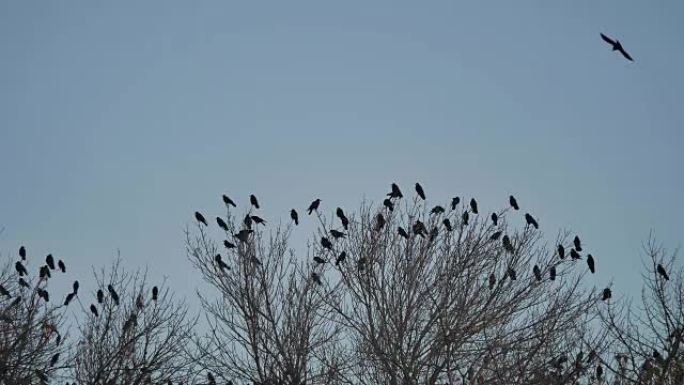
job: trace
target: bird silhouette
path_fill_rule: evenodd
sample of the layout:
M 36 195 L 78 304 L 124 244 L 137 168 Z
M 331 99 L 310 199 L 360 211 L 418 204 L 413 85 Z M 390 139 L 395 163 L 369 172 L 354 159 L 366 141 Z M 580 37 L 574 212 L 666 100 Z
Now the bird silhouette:
M 337 217 L 339 218 L 345 230 L 348 230 L 349 221 L 344 212 L 342 208 L 338 207 L 337 206 L 336 213 Z
M 309 215 L 311 215 L 313 211 L 317 211 L 321 202 L 321 199 L 316 199 L 310 204 L 307 210 Z
M 669 277 L 664 267 L 660 264 L 658 264 L 657 267 L 657 271 L 665 280 L 669 280 Z
M 504 235 L 502 239 L 502 243 L 505 250 L 510 253 L 514 253 L 515 250 L 510 239 L 508 235 Z
M 437 206 L 433 207 L 430 213 L 433 214 L 438 215 L 445 212 L 445 209 L 441 206 L 439 205 L 435 205 Z
M 605 288 L 603 291 L 602 296 L 602 300 L 605 301 L 611 298 L 612 296 L 612 290 L 611 292 L 610 288 Z
M 498 215 L 496 213 L 492 213 L 491 215 L 491 219 L 493 223 L 494 226 L 497 226 L 498 224 Z
M 196 211 L 195 214 L 195 219 L 199 222 L 205 225 L 206 226 L 208 226 L 208 224 L 206 220 L 202 214 Z
M 537 281 L 541 281 L 542 279 L 541 271 L 538 265 L 534 265 L 533 270 L 534 275 Z
M 311 273 L 311 277 L 316 284 L 321 285 L 322 285 L 322 281 L 320 277 L 317 273 L 313 272 Z
M 415 224 L 413 226 L 413 231 L 415 235 L 419 235 L 424 238 L 425 237 L 426 229 L 424 224 L 419 220 L 417 220 Z
M 51 275 L 49 267 L 46 265 L 44 265 L 40 267 L 39 272 L 39 276 L 42 280 L 43 279 L 51 278 Z
M 93 304 L 90 305 L 90 310 L 92 314 L 96 317 L 98 317 L 99 316 L 98 311 L 95 305 Z
M 323 264 L 327 262 L 327 261 L 317 256 L 314 256 L 313 258 L 314 262 L 316 262 L 318 264 Z
M 330 233 L 335 239 L 344 238 L 345 236 L 346 235 L 342 232 L 331 228 Z
M 528 213 L 525 214 L 525 219 L 527 224 L 532 226 L 536 229 L 540 228 L 539 227 L 539 225 L 537 221 Z
M 496 277 L 494 273 L 493 273 L 489 275 L 488 281 L 488 285 L 490 290 L 494 288 L 496 283 Z
M 439 231 L 438 227 L 433 227 L 431 231 L 430 230 L 430 235 L 429 240 L 430 242 L 434 241 L 437 237 L 439 233 Z
M 248 229 L 242 229 L 244 230 L 240 230 L 238 233 L 234 234 L 235 237 L 242 242 L 244 242 L 245 243 L 249 241 L 249 235 L 253 233 L 255 231 Z
M 59 359 L 60 353 L 55 353 L 51 358 L 49 367 L 52 367 L 57 363 Z
M 243 223 L 247 229 L 251 229 L 253 221 L 251 216 L 249 215 L 251 214 L 246 214 L 246 215 L 243 220 Z
M 223 270 L 225 269 L 230 270 L 230 268 L 222 259 L 222 258 L 220 254 L 217 254 L 214 258 L 214 259 L 217 264 L 219 268 L 219 269 Z
M 154 286 L 152 289 L 152 299 L 153 301 L 157 301 L 159 292 L 159 290 L 157 286 Z
M 573 241 L 574 247 L 576 251 L 580 252 L 582 251 L 581 242 L 580 238 L 577 236 L 575 236 Z
M 399 226 L 397 231 L 399 235 L 405 238 L 405 239 L 409 239 L 409 235 L 403 227 Z
M 227 240 L 224 240 L 223 243 L 224 247 L 228 249 L 236 248 L 236 245 L 233 243 Z
M 626 52 L 619 41 L 618 39 L 614 40 L 605 35 L 606 34 L 601 33 L 600 35 L 603 40 L 607 43 L 611 45 L 613 51 L 619 51 L 626 59 L 630 61 L 634 61 L 632 57 Z
M 345 261 L 346 259 L 346 252 L 344 251 L 342 251 L 336 259 L 335 264 L 337 266 L 341 263 Z
M 422 187 L 419 183 L 416 183 L 415 185 L 415 189 L 418 195 L 421 199 L 425 200 L 426 198 L 424 191 Z
M 291 209 L 290 214 L 290 218 L 294 221 L 295 225 L 297 225 L 299 224 L 299 220 L 297 211 L 295 209 Z
M 492 241 L 498 240 L 501 236 L 503 232 L 502 231 L 499 231 L 495 232 L 491 235 L 490 240 L 494 240 Z
M 378 213 L 376 217 L 376 221 L 374 230 L 377 232 L 378 231 L 382 230 L 386 222 L 384 216 L 380 213 Z
M 114 302 L 118 307 L 119 304 L 119 298 L 118 294 L 115 290 L 113 286 L 110 283 L 107 287 L 110 296 Z
M 79 283 L 76 279 L 76 282 L 75 280 L 72 286 L 73 290 L 74 293 L 77 293 L 79 288 Z
M 46 264 L 51 270 L 55 270 L 55 266 L 54 259 L 51 253 L 46 256 Z
M 571 258 L 574 260 L 581 259 L 581 255 L 575 250 L 577 249 L 571 249 L 570 254 Z
M 227 224 L 222 218 L 218 217 L 216 217 L 216 220 L 219 227 L 225 231 L 229 231 Z
M 63 261 L 60 259 L 57 264 L 58 266 L 58 267 L 62 273 L 66 273 L 66 267 Z
M 558 254 L 561 260 L 565 258 L 565 249 L 563 245 L 559 244 L 557 247 Z
M 222 199 L 225 205 L 227 206 L 231 206 L 236 207 L 236 205 L 234 201 L 229 197 L 227 195 L 223 194 L 222 197 Z
M 473 197 L 470 202 L 470 206 L 471 210 L 474 214 L 478 214 L 478 206 L 477 202 Z
M 390 199 L 389 198 L 385 198 L 387 199 L 384 199 L 383 204 L 389 211 L 393 211 L 394 207 L 394 205 Z
M 24 275 L 28 275 L 28 273 L 26 269 L 20 261 L 17 261 L 15 264 L 15 268 L 20 277 Z
M 5 296 L 11 298 L 11 294 L 10 293 L 5 287 L 0 284 L 0 295 Z
M 26 288 L 30 288 L 30 286 L 23 278 L 19 278 L 18 281 L 20 286 Z
M 462 222 L 463 226 L 467 226 L 469 221 L 469 215 L 468 211 L 464 211 L 462 215 Z
M 453 229 L 450 221 L 449 218 L 445 218 L 443 221 L 443 225 L 444 225 L 448 232 L 451 232 Z
M 511 196 L 510 194 L 509 199 L 510 206 L 516 210 L 519 210 L 519 206 L 517 201 L 515 197 L 512 194 Z
M 97 294 L 97 299 L 98 303 L 102 304 L 104 300 L 104 294 L 102 290 L 100 289 L 98 289 Z
M 332 244 L 328 238 L 324 237 L 321 238 L 321 243 L 322 247 L 323 247 L 329 250 L 332 250 Z
M 24 246 L 21 246 L 19 249 L 19 254 L 22 260 L 26 260 L 26 250 Z
M 251 194 L 250 197 L 250 201 L 251 205 L 258 209 L 260 208 L 257 197 L 253 194 Z
M 69 304 L 73 299 L 76 295 L 76 293 L 69 293 L 66 297 L 64 302 L 64 306 L 68 306 Z
M 556 267 L 555 266 L 551 266 L 549 271 L 550 279 L 551 281 L 555 281 L 557 273 L 556 271 Z
M 386 195 L 390 197 L 391 198 L 403 198 L 403 195 L 400 189 L 396 183 L 392 183 L 391 188 L 391 192 Z
M 265 226 L 266 222 L 267 221 L 258 216 L 254 215 L 252 215 L 251 218 L 255 224 L 256 223 L 258 225 L 260 224 Z
M 215 379 L 211 373 L 209 372 L 207 373 L 208 385 L 216 385 L 216 383 Z
M 455 210 L 457 206 L 460 202 L 460 198 L 458 197 L 453 197 L 451 201 L 451 209 L 452 211 Z
M 10 305 L 9 308 L 13 308 L 19 305 L 23 297 L 19 296 L 15 298 Z
M 515 270 L 513 268 L 509 267 L 507 271 L 507 274 L 511 280 L 515 280 L 517 279 L 517 275 Z
M 596 378 L 601 384 L 603 373 L 603 369 L 601 365 L 599 363 L 596 368 Z
M 591 273 L 594 274 L 595 272 L 595 262 L 593 256 L 590 254 L 588 254 L 587 257 L 587 264 Z

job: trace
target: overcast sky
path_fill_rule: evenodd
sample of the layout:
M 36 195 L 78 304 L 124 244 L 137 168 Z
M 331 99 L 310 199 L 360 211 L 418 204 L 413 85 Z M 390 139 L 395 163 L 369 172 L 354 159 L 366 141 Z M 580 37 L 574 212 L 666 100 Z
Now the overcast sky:
M 183 231 L 197 209 L 211 219 L 223 213 L 220 195 L 227 192 L 245 209 L 251 192 L 258 194 L 263 206 L 261 215 L 274 224 L 287 221 L 290 207 L 304 209 L 315 197 L 323 199 L 322 208 L 331 211 L 339 205 L 351 211 L 365 198 L 378 202 L 394 180 L 410 193 L 414 182 L 421 181 L 431 203 L 443 203 L 453 196 L 477 197 L 484 212 L 506 206 L 508 194 L 516 195 L 524 211 L 534 213 L 550 241 L 561 227 L 577 232 L 597 260 L 599 273 L 591 281 L 600 287 L 615 279 L 616 293 L 636 293 L 641 244 L 653 229 L 659 240 L 672 249 L 682 243 L 684 111 L 684 2 L 678 1 L 537 1 L 341 1 L 266 1 L 62 2 L 0 1 L 0 178 L 0 254 L 14 258 L 19 245 L 26 245 L 32 257 L 41 259 L 49 252 L 67 261 L 71 278 L 108 264 L 119 249 L 131 267 L 151 267 L 154 281 L 166 276 L 177 290 L 191 291 L 200 279 L 185 258 Z M 620 40 L 636 62 L 627 62 L 599 38 L 600 31 Z

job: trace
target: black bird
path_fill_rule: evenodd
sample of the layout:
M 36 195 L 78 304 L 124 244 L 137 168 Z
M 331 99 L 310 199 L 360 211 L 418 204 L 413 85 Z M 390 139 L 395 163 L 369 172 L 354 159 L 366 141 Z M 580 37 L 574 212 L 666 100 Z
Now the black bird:
M 26 288 L 30 288 L 30 286 L 23 278 L 19 278 L 19 280 L 18 281 L 20 286 Z
M 336 257 L 335 265 L 338 266 L 338 265 L 346 260 L 346 252 L 344 251 L 343 250 L 337 258 Z
M 66 297 L 65 299 L 64 306 L 68 306 L 69 304 L 73 299 L 76 295 L 75 293 L 69 293 Z
M 95 305 L 91 303 L 90 308 L 91 313 L 95 315 L 95 317 L 97 317 L 99 316 L 98 311 Z
M 557 248 L 557 249 L 560 259 L 564 259 L 565 257 L 565 247 L 564 249 L 563 245 L 559 244 Z
M 316 262 L 318 264 L 323 264 L 327 262 L 327 261 L 317 256 L 314 256 L 313 258 L 314 262 Z
M 19 254 L 22 260 L 26 260 L 26 250 L 24 246 L 21 246 L 19 249 Z
M 478 214 L 478 207 L 477 202 L 473 197 L 470 202 L 470 206 L 471 210 L 474 214 Z
M 223 243 L 224 247 L 228 249 L 236 248 L 236 245 L 231 242 L 227 240 L 224 240 Z
M 102 290 L 100 289 L 98 289 L 97 293 L 97 297 L 98 303 L 102 304 L 104 300 L 104 294 Z
M 537 221 L 528 213 L 526 213 L 525 216 L 526 222 L 528 225 L 532 225 L 535 229 L 539 229 L 539 225 Z
M 426 231 L 426 229 L 423 223 L 419 220 L 417 220 L 415 224 L 413 226 L 413 231 L 415 235 L 419 235 L 424 238 Z
M 242 229 L 244 230 L 240 230 L 238 233 L 234 234 L 235 237 L 242 242 L 248 242 L 249 238 L 249 235 L 253 233 L 253 230 L 247 229 Z
M 381 231 L 384 226 L 386 222 L 385 219 L 381 213 L 378 213 L 376 217 L 375 231 Z
M 251 205 L 258 209 L 260 208 L 257 198 L 255 195 L 251 194 L 250 197 L 250 201 Z
M 119 297 L 113 286 L 110 283 L 107 288 L 110 295 L 112 299 L 117 306 L 119 305 Z
M 504 247 L 505 250 L 510 253 L 514 253 L 515 250 L 510 239 L 507 235 L 504 235 L 502 239 L 502 243 Z
M 11 294 L 10 293 L 5 287 L 0 284 L 0 295 L 6 296 L 10 298 L 11 298 Z
M 517 279 L 517 275 L 514 269 L 509 267 L 507 273 L 511 280 L 515 280 Z
M 16 306 L 20 303 L 22 299 L 20 295 L 19 297 L 15 298 L 15 300 L 10 304 L 9 308 L 17 307 Z
M 501 236 L 503 232 L 501 231 L 497 231 L 491 235 L 490 240 L 498 240 Z
M 231 206 L 236 207 L 236 205 L 234 201 L 229 197 L 227 195 L 223 194 L 222 197 L 223 201 L 226 206 Z
M 620 40 L 614 40 L 605 35 L 606 34 L 600 33 L 601 37 L 604 41 L 612 46 L 612 50 L 615 51 L 619 51 L 627 60 L 632 61 L 633 61 L 632 57 L 626 52 L 619 41 Z
M 215 261 L 221 270 L 227 269 L 230 270 L 230 268 L 222 259 L 222 258 L 220 254 L 217 254 L 214 258 Z
M 44 265 L 40 267 L 39 271 L 39 275 L 41 279 L 51 278 L 51 275 L 49 267 L 46 265 Z
M 324 237 L 322 237 L 321 240 L 321 245 L 325 248 L 329 250 L 332 250 L 332 244 L 328 238 Z
M 252 215 L 251 218 L 255 224 L 256 223 L 257 225 L 262 224 L 260 225 L 264 225 L 266 224 L 266 220 L 258 216 L 254 215 Z
M 403 227 L 399 226 L 398 229 L 398 234 L 406 239 L 409 239 L 409 235 Z
M 652 355 L 655 360 L 659 363 L 661 363 L 664 361 L 662 355 L 655 349 L 654 348 Z
M 216 385 L 216 383 L 215 379 L 211 373 L 209 372 L 207 373 L 208 385 Z
M 534 275 L 537 281 L 541 281 L 542 279 L 541 271 L 538 265 L 534 265 L 533 270 Z
M 50 367 L 54 366 L 57 362 L 58 362 L 60 353 L 55 353 L 51 358 L 50 363 Z
M 322 285 L 322 282 L 320 277 L 317 273 L 313 272 L 311 273 L 311 277 L 317 285 Z
M 580 238 L 577 236 L 575 236 L 573 241 L 574 245 L 574 248 L 579 252 L 581 252 L 582 251 L 581 242 Z
M 557 271 L 556 273 L 556 268 L 555 266 L 551 266 L 549 273 L 550 275 L 550 280 L 553 281 L 556 279 Z
M 498 215 L 496 213 L 492 213 L 491 215 L 491 219 L 493 223 L 494 226 L 497 226 L 498 224 Z
M 65 273 L 66 271 L 66 267 L 63 261 L 60 259 L 58 262 L 58 267 L 62 273 Z
M 422 187 L 419 183 L 416 183 L 415 185 L 415 189 L 417 193 L 421 199 L 425 200 L 426 198 L 424 191 Z
M 46 263 L 48 267 L 52 270 L 55 270 L 55 266 L 54 259 L 51 253 L 46 256 Z
M 346 235 L 342 232 L 331 228 L 330 233 L 335 239 L 344 238 L 345 236 Z
M 159 290 L 157 286 L 154 286 L 152 290 L 152 299 L 153 301 L 157 301 L 159 292 Z
M 590 254 L 588 254 L 587 257 L 587 264 L 591 273 L 594 274 L 595 272 L 595 262 L 593 256 Z
M 496 277 L 494 273 L 491 273 L 488 279 L 488 285 L 490 290 L 493 289 L 496 283 Z
M 451 232 L 453 229 L 449 219 L 447 218 L 446 217 L 443 221 L 443 223 L 447 231 Z
M 73 290 L 74 293 L 77 293 L 79 288 L 79 283 L 76 279 L 76 282 L 75 280 L 72 286 Z
M 389 198 L 385 198 L 387 199 L 384 199 L 383 204 L 389 211 L 393 211 L 394 207 L 394 205 L 390 199 Z
M 462 220 L 463 226 L 467 226 L 469 221 L 469 215 L 468 211 L 464 211 L 462 215 Z
M 596 377 L 599 382 L 602 380 L 603 373 L 603 369 L 601 365 L 599 363 L 596 368 Z
M 442 206 L 438 205 L 434 206 L 436 207 L 433 207 L 430 213 L 438 215 L 445 212 L 445 210 Z
M 434 241 L 437 237 L 439 233 L 438 227 L 433 227 L 430 233 L 430 237 L 429 238 L 430 242 Z
M 391 188 L 391 192 L 386 195 L 390 197 L 391 198 L 403 198 L 403 193 L 402 195 L 401 191 L 396 183 L 392 183 Z
M 657 267 L 657 271 L 665 280 L 669 280 L 669 277 L 664 267 L 660 264 L 658 264 Z
M 516 198 L 512 195 L 510 195 L 509 198 L 509 202 L 511 206 L 512 207 L 516 210 L 519 210 L 519 206 L 517 201 Z
M 247 229 L 251 229 L 253 221 L 251 216 L 248 214 L 246 214 L 245 219 L 244 217 L 243 222 L 245 226 Z
M 577 249 L 571 249 L 570 255 L 573 260 L 581 259 L 581 255 L 575 250 Z
M 606 288 L 603 290 L 602 299 L 604 301 L 610 299 L 612 296 L 612 291 L 609 289 L 611 288 Z
M 321 200 L 322 199 L 315 199 L 310 205 L 307 210 L 308 210 L 308 214 L 311 215 L 313 211 L 317 211 L 319 207 Z
M 202 214 L 196 211 L 195 214 L 195 218 L 198 222 L 202 223 L 206 226 L 208 226 L 208 224 L 206 220 Z
M 20 277 L 24 275 L 28 275 L 28 273 L 26 269 L 20 261 L 17 261 L 15 264 L 15 268 L 18 273 Z
M 460 198 L 458 197 L 453 197 L 451 203 L 451 209 L 452 211 L 456 209 L 457 206 L 460 202 Z
M 219 227 L 225 231 L 228 231 L 228 227 L 226 222 L 221 218 L 220 217 L 216 217 L 216 220 Z
M 298 214 L 296 210 L 295 209 L 291 209 L 290 214 L 290 218 L 294 221 L 295 225 L 298 225 L 299 223 Z

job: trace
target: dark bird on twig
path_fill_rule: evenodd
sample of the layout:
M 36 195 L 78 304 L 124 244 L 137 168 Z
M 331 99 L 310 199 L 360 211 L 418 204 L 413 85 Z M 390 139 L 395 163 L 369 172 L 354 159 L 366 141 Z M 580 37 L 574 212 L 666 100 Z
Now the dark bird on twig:
M 245 226 L 247 229 L 251 229 L 253 221 L 251 216 L 248 214 L 246 214 L 245 219 L 244 217 L 243 222 Z
M 525 214 L 525 219 L 527 224 L 532 226 L 536 229 L 540 228 L 539 227 L 539 225 L 537 221 L 528 213 Z
M 632 57 L 626 52 L 619 41 L 618 39 L 614 40 L 605 35 L 606 34 L 601 33 L 600 35 L 603 40 L 607 43 L 611 45 L 613 51 L 619 51 L 627 60 L 632 61 L 633 61 Z
M 660 264 L 657 265 L 657 270 L 658 274 L 662 276 L 665 280 L 669 280 L 669 277 L 664 267 Z
M 18 297 L 14 299 L 14 301 L 10 304 L 9 308 L 17 307 L 16 306 L 20 303 L 22 299 L 21 296 L 18 296 Z
M 236 245 L 233 243 L 227 240 L 224 240 L 223 243 L 224 247 L 228 249 L 236 248 Z
M 46 256 L 46 263 L 48 267 L 52 270 L 55 270 L 55 266 L 54 259 L 51 253 Z
M 419 235 L 424 238 L 425 237 L 426 229 L 424 224 L 419 220 L 417 220 L 412 229 L 415 235 Z
M 216 385 L 216 383 L 215 379 L 211 373 L 209 372 L 207 373 L 208 385 Z
M 222 218 L 218 217 L 216 217 L 216 220 L 219 227 L 225 231 L 227 231 L 229 230 L 227 224 Z
M 73 290 L 74 293 L 78 293 L 79 286 L 79 282 L 77 280 L 75 281 L 74 282 L 72 286 Z
M 322 281 L 320 277 L 317 273 L 313 272 L 311 273 L 311 277 L 317 285 L 322 285 Z
M 381 213 L 378 213 L 376 217 L 375 232 L 382 230 L 386 222 L 385 219 Z
M 19 249 L 19 254 L 22 260 L 26 260 L 26 250 L 24 246 L 21 246 Z
M 390 197 L 391 198 L 403 198 L 403 195 L 401 191 L 396 183 L 392 183 L 391 188 L 391 192 L 386 195 Z
M 99 316 L 98 311 L 95 305 L 93 304 L 90 305 L 90 310 L 92 314 L 96 317 L 98 317 Z
M 439 233 L 438 227 L 434 226 L 430 232 L 429 242 L 430 240 L 430 242 L 434 241 L 437 237 Z
M 389 198 L 385 198 L 387 199 L 384 199 L 383 204 L 390 212 L 393 211 L 394 207 L 394 205 L 390 199 Z
M 20 286 L 26 288 L 30 288 L 30 286 L 23 278 L 19 278 L 19 280 L 18 281 Z
M 136 307 L 138 310 L 142 310 L 144 307 L 144 300 L 141 292 L 137 297 L 136 300 Z
M 208 226 L 208 224 L 206 220 L 202 214 L 196 211 L 195 214 L 195 218 L 198 222 L 202 223 L 206 226 Z
M 98 289 L 97 294 L 97 299 L 98 303 L 102 304 L 104 301 L 104 294 L 102 290 L 100 289 Z
M 464 211 L 462 215 L 462 222 L 463 226 L 467 226 L 469 221 L 469 215 L 468 211 Z
M 603 373 L 603 369 L 601 365 L 599 363 L 596 368 L 596 378 L 599 382 L 599 384 L 602 380 Z
M 61 272 L 64 273 L 66 272 L 66 267 L 63 261 L 60 259 L 57 264 Z
M 222 197 L 223 201 L 226 206 L 231 206 L 236 207 L 236 205 L 234 201 L 229 197 L 227 195 L 223 194 Z
M 606 288 L 603 290 L 602 299 L 604 301 L 610 299 L 612 296 L 612 291 L 609 289 L 611 288 Z
M 15 264 L 15 268 L 19 276 L 28 275 L 28 273 L 26 269 L 20 261 L 17 261 Z
M 574 245 L 574 248 L 579 252 L 581 252 L 582 251 L 581 242 L 580 238 L 577 236 L 575 236 L 573 241 Z
M 665 361 L 664 360 L 661 354 L 655 349 L 654 348 L 652 355 L 654 359 L 655 359 L 657 363 L 661 364 Z
M 321 238 L 321 243 L 322 247 L 323 247 L 329 250 L 332 250 L 332 244 L 328 238 L 324 237 Z
M 561 260 L 565 258 L 565 247 L 564 249 L 563 245 L 559 244 L 557 248 L 558 254 Z
M 323 259 L 317 256 L 314 256 L 313 258 L 314 262 L 316 262 L 318 264 L 322 264 L 326 263 L 326 260 Z
M 333 238 L 337 239 L 341 238 L 345 238 L 345 234 L 342 232 L 331 228 L 330 233 L 333 237 Z
M 448 232 L 451 232 L 453 229 L 450 221 L 449 218 L 445 218 L 443 221 L 443 223 Z
M 308 210 L 308 214 L 311 215 L 313 211 L 317 211 L 321 202 L 321 199 L 315 199 L 310 205 L 307 210 Z
M 295 209 L 291 209 L 290 214 L 290 218 L 294 221 L 295 225 L 298 225 L 299 223 L 298 214 L 296 210 Z
M 493 223 L 494 226 L 497 226 L 498 224 L 498 215 L 496 213 L 492 213 L 491 215 L 491 219 Z
M 40 267 L 39 272 L 39 277 L 42 279 L 51 278 L 51 275 L 49 267 L 46 265 L 44 265 Z
M 437 205 L 431 210 L 431 214 L 435 214 L 438 215 L 445 212 L 445 210 L 442 206 L 438 205 Z
M 69 293 L 66 297 L 64 302 L 64 306 L 68 306 L 69 304 L 73 299 L 76 295 L 76 293 Z
M 234 234 L 235 237 L 242 242 L 246 242 L 245 243 L 249 241 L 249 235 L 253 233 L 253 230 L 247 229 L 242 229 L 244 230 L 240 230 L 238 233 Z
M 416 183 L 415 185 L 415 189 L 418 195 L 421 199 L 425 200 L 426 198 L 424 191 L 422 187 L 419 183 Z
M 595 272 L 595 262 L 593 256 L 590 254 L 588 254 L 587 257 L 587 264 L 591 273 L 594 274 Z
M 571 258 L 574 260 L 576 260 L 581 259 L 581 255 L 578 253 L 576 249 L 571 249 L 570 254 Z
M 537 281 L 541 281 L 542 279 L 541 271 L 538 265 L 534 265 L 533 270 L 534 275 Z
M 399 235 L 405 238 L 405 239 L 409 239 L 409 235 L 403 227 L 399 226 L 397 231 Z
M 107 287 L 110 296 L 114 302 L 117 307 L 119 304 L 119 298 L 118 294 L 115 290 L 113 286 L 110 283 Z
M 490 240 L 498 240 L 501 236 L 503 232 L 502 231 L 499 231 L 495 232 L 491 235 Z
M 251 205 L 258 209 L 260 208 L 257 198 L 255 195 L 251 194 L 250 197 L 250 201 Z
M 452 211 L 456 209 L 457 206 L 460 202 L 460 198 L 458 197 L 453 197 L 451 203 L 451 209 Z
M 493 289 L 496 283 L 496 277 L 494 273 L 491 273 L 488 279 L 488 285 L 490 290 Z
M 556 271 L 556 267 L 551 265 L 549 273 L 551 282 L 552 281 L 555 281 L 557 273 Z
M 342 251 L 336 259 L 335 264 L 337 266 L 341 263 L 345 261 L 346 259 L 346 252 L 344 251 Z
M 255 224 L 256 223 L 257 225 L 262 224 L 260 225 L 264 225 L 266 224 L 266 220 L 258 216 L 254 215 L 252 215 L 251 218 Z
M 153 301 L 157 301 L 159 292 L 159 290 L 157 286 L 154 286 L 152 290 L 152 299 Z
M 341 207 L 337 207 L 336 212 L 337 217 L 339 218 L 345 230 L 348 230 L 349 221 Z
M 507 271 L 507 274 L 511 280 L 515 280 L 517 279 L 517 275 L 514 269 L 509 267 Z
M 57 363 L 59 359 L 60 353 L 55 353 L 51 358 L 49 367 L 52 367 Z
M 478 214 L 478 208 L 477 201 L 473 198 L 471 198 L 470 205 L 471 210 L 474 214 Z
M 223 270 L 225 269 L 230 270 L 230 268 L 222 259 L 222 258 L 220 254 L 217 254 L 214 258 L 214 259 L 217 264 L 219 268 L 219 269 Z
M 515 250 L 513 245 L 508 235 L 504 235 L 502 239 L 502 243 L 503 245 L 505 250 L 510 253 L 514 253 Z
M 510 195 L 509 198 L 509 202 L 512 208 L 516 209 L 514 210 L 519 210 L 519 206 L 517 201 L 516 198 L 512 195 Z
M 11 294 L 10 293 L 5 287 L 0 284 L 0 295 L 9 297 L 10 298 L 11 298 Z

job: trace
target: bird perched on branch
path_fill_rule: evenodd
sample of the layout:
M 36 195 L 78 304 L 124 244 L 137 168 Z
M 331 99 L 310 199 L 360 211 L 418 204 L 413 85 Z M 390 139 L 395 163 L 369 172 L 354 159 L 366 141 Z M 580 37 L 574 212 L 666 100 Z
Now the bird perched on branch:
M 392 183 L 391 188 L 391 192 L 386 195 L 390 197 L 391 198 L 403 198 L 402 192 L 396 183 Z
M 199 212 L 196 211 L 195 214 L 195 219 L 199 222 L 205 225 L 206 226 L 208 226 L 208 224 L 206 220 L 203 215 Z
M 260 208 L 257 197 L 253 194 L 251 194 L 250 197 L 250 201 L 251 205 L 258 209 Z
M 309 215 L 311 215 L 313 211 L 317 211 L 321 202 L 321 199 L 315 199 L 310 205 L 307 210 Z
M 295 209 L 291 209 L 290 213 L 290 217 L 297 226 L 299 224 L 299 220 L 297 211 Z
M 415 189 L 419 197 L 423 200 L 427 199 L 426 198 L 426 196 L 422 187 L 419 183 L 416 183 L 415 185 Z
M 519 210 L 519 206 L 517 201 L 515 197 L 512 195 L 510 195 L 509 198 L 509 202 L 511 207 L 516 210 Z

